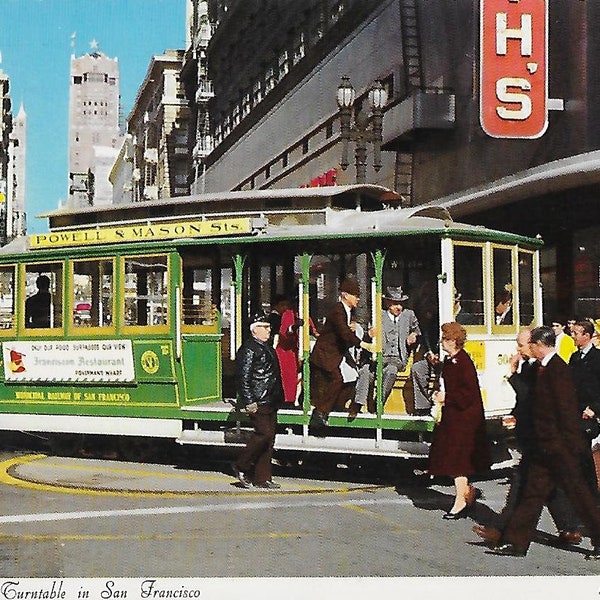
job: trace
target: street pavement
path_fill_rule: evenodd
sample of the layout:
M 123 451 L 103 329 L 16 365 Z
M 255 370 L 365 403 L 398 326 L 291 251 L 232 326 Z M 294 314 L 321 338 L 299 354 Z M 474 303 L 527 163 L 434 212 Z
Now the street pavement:
M 535 541 L 526 558 L 499 557 L 488 554 L 486 545 L 470 530 L 475 522 L 488 522 L 503 506 L 507 490 L 507 472 L 493 472 L 489 478 L 476 483 L 485 493 L 468 518 L 452 523 L 440 518 L 452 501 L 452 486 L 410 476 L 409 465 L 401 464 L 379 473 L 371 464 L 357 469 L 333 462 L 317 476 L 285 463 L 274 468 L 275 479 L 283 486 L 279 490 L 241 489 L 226 462 L 203 467 L 184 463 L 142 463 L 8 451 L 0 456 L 0 577 L 154 577 L 251 578 L 310 578 L 316 584 L 345 585 L 350 577 L 364 594 L 393 582 L 392 594 L 413 584 L 417 594 L 426 589 L 447 595 L 444 582 L 464 577 L 461 594 L 466 593 L 466 582 L 488 598 L 502 597 L 506 582 L 517 581 L 521 592 L 528 590 L 521 578 L 535 576 L 535 586 L 545 591 L 545 600 L 569 581 L 568 592 L 585 583 L 585 593 L 577 598 L 597 597 L 600 589 L 600 565 L 583 559 L 590 546 L 588 538 L 580 546 L 564 548 L 557 543 L 555 527 L 546 512 L 542 516 Z M 290 591 L 285 580 L 286 599 L 291 600 L 297 592 L 313 593 L 302 584 Z M 552 582 L 549 593 L 546 577 Z

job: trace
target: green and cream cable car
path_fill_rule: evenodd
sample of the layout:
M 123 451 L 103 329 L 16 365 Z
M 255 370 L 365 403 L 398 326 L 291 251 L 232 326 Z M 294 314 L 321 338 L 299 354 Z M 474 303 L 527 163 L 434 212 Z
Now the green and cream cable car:
M 331 413 L 326 438 L 309 436 L 311 319 L 317 329 L 338 297 L 338 286 L 345 276 L 357 279 L 362 293 L 356 317 L 359 323 L 381 327 L 382 292 L 389 286 L 403 286 L 424 330 L 436 341 L 440 323 L 457 319 L 468 331 L 467 347 L 478 369 L 487 417 L 496 422 L 513 408 L 514 395 L 506 377 L 518 329 L 541 323 L 541 290 L 539 274 L 539 240 L 454 222 L 445 210 L 434 206 L 400 208 L 397 194 L 376 185 L 354 185 L 314 188 L 240 191 L 97 208 L 61 209 L 47 214 L 50 232 L 17 239 L 0 250 L 0 337 L 3 364 L 0 392 L 0 428 L 17 431 L 167 438 L 183 444 L 240 445 L 248 421 L 235 407 L 234 359 L 253 313 L 268 308 L 275 294 L 297 299 L 304 324 L 300 330 L 299 403 L 280 410 L 276 449 L 406 457 L 425 456 L 434 422 L 430 415 L 414 414 L 409 369 L 399 375 L 395 390 L 385 405 L 376 385 L 374 411 L 350 419 L 343 405 Z M 42 281 L 47 283 L 45 320 L 37 321 L 24 309 Z M 500 320 L 497 309 L 499 291 L 512 298 Z M 381 383 L 381 347 L 373 357 L 377 379 Z

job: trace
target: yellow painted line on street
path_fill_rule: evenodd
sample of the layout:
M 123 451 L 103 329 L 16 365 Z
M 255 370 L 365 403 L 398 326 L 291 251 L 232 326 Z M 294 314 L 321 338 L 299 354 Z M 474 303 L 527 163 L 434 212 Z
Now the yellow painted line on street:
M 407 530 L 400 525 L 397 521 L 390 518 L 386 515 L 383 515 L 377 512 L 367 509 L 362 506 L 353 504 L 340 504 L 341 507 L 367 516 L 373 518 L 386 524 L 391 525 L 391 530 L 396 533 L 400 532 L 405 533 Z
M 189 532 L 185 534 L 133 534 L 129 535 L 121 534 L 22 534 L 0 534 L 0 541 L 51 542 L 63 542 L 72 541 L 76 542 L 99 541 L 187 541 L 196 539 L 209 540 L 236 540 L 241 538 L 250 539 L 280 539 L 303 538 L 317 535 L 316 531 L 279 532 L 247 533 L 224 535 L 210 535 L 203 531 L 199 531 L 195 533 Z
M 289 484 L 297 490 L 258 491 L 258 489 L 173 491 L 132 490 L 124 489 L 98 489 L 88 486 L 53 484 L 19 478 L 13 474 L 18 466 L 32 461 L 47 459 L 48 455 L 40 454 L 16 457 L 0 462 L 0 484 L 4 484 L 27 489 L 46 492 L 55 492 L 69 494 L 114 497 L 146 497 L 177 498 L 195 496 L 249 496 L 253 497 L 279 495 L 318 494 L 346 494 L 359 491 L 372 491 L 390 486 L 346 486 L 338 488 L 313 487 L 309 484 Z M 169 474 L 152 471 L 105 467 L 100 468 L 83 465 L 63 465 L 56 463 L 51 463 L 47 466 L 57 469 L 68 469 L 127 475 L 147 476 L 157 478 L 172 479 Z M 221 478 L 187 474 L 174 474 L 174 478 L 192 480 L 196 479 L 206 481 L 224 483 L 231 478 L 225 476 Z
M 32 490 L 47 492 L 54 492 L 81 495 L 103 496 L 116 497 L 178 497 L 191 495 L 191 493 L 185 492 L 173 493 L 175 492 L 133 492 L 125 490 L 95 490 L 90 488 L 49 484 L 20 479 L 11 475 L 9 471 L 15 469 L 18 465 L 43 459 L 48 457 L 46 455 L 40 454 L 18 457 L 9 459 L 0 463 L 0 483 Z

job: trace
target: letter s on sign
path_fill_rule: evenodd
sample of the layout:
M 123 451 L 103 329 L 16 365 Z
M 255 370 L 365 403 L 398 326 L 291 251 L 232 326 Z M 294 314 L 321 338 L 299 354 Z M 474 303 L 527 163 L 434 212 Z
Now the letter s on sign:
M 517 88 L 526 91 L 531 91 L 531 85 L 529 81 L 523 78 L 506 77 L 499 79 L 496 83 L 496 94 L 499 101 L 505 103 L 518 104 L 521 108 L 510 109 L 503 106 L 497 106 L 496 110 L 499 117 L 504 119 L 525 120 L 531 116 L 532 112 L 532 105 L 530 96 L 527 94 L 510 91 L 511 88 Z

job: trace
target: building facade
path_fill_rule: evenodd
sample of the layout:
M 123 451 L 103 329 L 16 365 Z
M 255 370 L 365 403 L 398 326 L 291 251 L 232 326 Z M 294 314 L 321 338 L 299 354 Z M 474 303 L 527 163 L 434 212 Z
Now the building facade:
M 13 128 L 9 139 L 10 157 L 8 168 L 7 203 L 7 220 L 6 224 L 7 240 L 26 234 L 27 225 L 25 208 L 26 188 L 26 165 L 27 143 L 27 116 L 22 102 L 19 110 L 13 121 Z
M 336 91 L 343 75 L 349 77 L 356 92 L 355 111 L 362 107 L 373 81 L 380 81 L 388 94 L 383 119 L 382 167 L 375 172 L 369 147 L 367 181 L 398 190 L 407 206 L 432 202 L 445 205 L 459 219 L 544 237 L 543 266 L 544 294 L 548 320 L 555 314 L 600 317 L 600 221 L 596 207 L 600 180 L 600 104 L 597 100 L 600 84 L 594 69 L 600 43 L 600 3 L 565 0 L 516 2 L 508 0 L 237 0 L 207 2 L 211 36 L 204 50 L 206 78 L 211 81 L 214 96 L 206 106 L 213 150 L 203 159 L 202 180 L 191 166 L 192 189 L 208 191 L 312 185 L 324 182 L 353 183 L 356 177 L 351 148 L 350 167 L 340 169 L 341 141 Z M 539 135 L 509 138 L 490 135 L 482 123 L 482 99 L 489 90 L 482 82 L 483 16 L 491 10 L 497 53 L 515 54 L 528 71 L 504 74 L 522 87 L 490 90 L 504 114 L 518 113 L 533 96 L 525 87 L 538 76 L 543 83 L 547 125 Z M 197 100 L 199 54 L 191 41 L 198 37 L 198 20 L 189 19 L 191 29 L 182 72 L 194 121 L 205 109 Z M 531 52 L 542 52 L 542 63 L 526 58 Z M 199 0 L 190 0 L 193 9 Z
M 180 79 L 183 55 L 183 50 L 168 50 L 162 55 L 154 56 L 127 120 L 127 131 L 129 138 L 125 142 L 118 160 L 113 169 L 114 179 L 119 178 L 123 201 L 127 201 L 125 193 L 130 195 L 134 202 L 154 200 L 189 194 L 188 176 L 189 140 L 188 130 L 190 125 L 188 103 Z
M 108 177 L 121 145 L 121 134 L 119 128 L 119 105 L 120 101 L 118 60 L 110 58 L 100 51 L 96 51 L 79 57 L 71 56 L 69 99 L 69 147 L 68 154 L 69 176 L 68 202 L 75 207 L 94 205 L 109 205 L 112 201 L 112 190 Z
M 10 135 L 12 131 L 12 108 L 10 96 L 10 82 L 8 76 L 0 69 L 0 246 L 7 243 L 7 208 L 8 190 L 10 186 L 8 169 L 10 158 Z
M 10 79 L 0 68 L 0 245 L 4 245 L 14 238 L 25 233 L 26 224 L 25 209 L 25 167 L 26 145 L 26 115 L 22 103 L 16 117 L 13 116 L 10 94 Z

